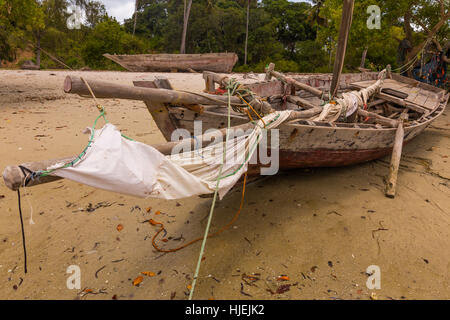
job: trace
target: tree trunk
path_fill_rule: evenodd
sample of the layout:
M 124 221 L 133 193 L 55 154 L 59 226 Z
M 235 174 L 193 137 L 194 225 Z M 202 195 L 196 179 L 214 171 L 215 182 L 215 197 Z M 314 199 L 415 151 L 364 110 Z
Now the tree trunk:
M 249 23 L 249 16 L 250 4 L 251 0 L 248 0 L 247 9 L 247 13 L 246 30 L 245 47 L 245 52 L 244 65 L 247 65 L 247 59 L 248 41 Z
M 411 8 L 410 8 L 405 12 L 404 19 L 404 30 L 406 39 L 412 44 L 413 42 L 412 32 L 411 21 Z
M 440 21 L 434 25 L 432 29 L 429 28 L 416 18 L 412 16 L 411 9 L 410 7 L 404 16 L 404 28 L 406 37 L 412 45 L 413 41 L 411 22 L 412 18 L 422 27 L 427 34 L 427 39 L 420 44 L 415 46 L 408 52 L 406 56 L 405 63 L 408 63 L 423 49 L 427 42 L 432 40 L 435 35 L 447 22 L 450 17 L 450 12 L 445 13 L 444 5 L 444 1 L 439 1 L 441 5 L 440 13 L 441 17 Z M 408 76 L 412 78 L 412 73 L 411 68 L 408 72 Z
M 192 3 L 192 0 L 188 0 L 187 7 L 186 4 L 186 0 L 185 0 L 184 17 L 183 29 L 182 36 L 180 52 L 181 54 L 185 54 L 186 38 L 188 23 L 190 12 L 191 7 Z
M 135 3 L 134 19 L 133 32 L 133 37 L 135 34 L 136 26 L 137 22 L 137 18 L 138 4 L 138 0 L 136 0 Z
M 366 57 L 368 51 L 368 47 L 366 46 L 363 52 L 361 62 L 360 67 L 363 68 L 365 67 L 365 63 Z
M 41 58 L 41 36 L 40 32 L 37 32 L 36 36 L 37 40 L 36 49 L 36 64 L 39 68 L 40 70 Z

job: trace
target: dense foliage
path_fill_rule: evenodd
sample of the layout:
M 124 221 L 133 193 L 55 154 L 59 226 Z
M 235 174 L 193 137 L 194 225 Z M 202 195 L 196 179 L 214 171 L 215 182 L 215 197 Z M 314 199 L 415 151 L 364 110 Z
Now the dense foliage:
M 137 13 L 122 25 L 108 15 L 101 1 L 87 0 L 0 0 L 0 60 L 14 60 L 19 49 L 36 51 L 36 61 L 44 68 L 58 68 L 62 65 L 42 52 L 39 47 L 73 68 L 89 67 L 95 69 L 120 69 L 120 67 L 103 57 L 104 53 L 118 54 L 149 53 L 179 53 L 183 26 L 185 0 L 138 0 Z M 281 0 L 193 0 L 188 23 L 186 46 L 186 53 L 227 52 L 236 52 L 240 59 L 234 70 L 261 72 L 269 62 L 275 62 L 278 70 L 297 72 L 331 72 L 341 15 L 342 0 L 316 0 L 297 2 Z M 360 67 L 362 52 L 367 51 L 366 59 L 363 63 L 366 68 L 378 69 L 390 63 L 395 69 L 401 61 L 397 61 L 399 41 L 405 38 L 412 44 L 409 59 L 422 49 L 421 44 L 432 34 L 441 42 L 449 34 L 448 15 L 448 3 L 443 0 L 357 0 L 355 6 L 352 27 L 349 39 L 345 67 L 347 71 Z M 366 23 L 368 18 L 367 7 L 375 4 L 381 8 L 381 29 L 368 29 Z M 67 21 L 72 15 L 71 8 L 74 4 L 80 6 L 84 14 L 83 24 L 78 28 L 68 28 Z M 244 65 L 247 11 L 250 2 L 248 46 L 248 65 Z

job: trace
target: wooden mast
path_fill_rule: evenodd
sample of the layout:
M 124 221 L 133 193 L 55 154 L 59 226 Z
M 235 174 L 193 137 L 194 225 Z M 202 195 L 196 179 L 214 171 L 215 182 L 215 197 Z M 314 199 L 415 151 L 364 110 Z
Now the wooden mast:
M 342 72 L 345 56 L 349 33 L 352 21 L 353 10 L 354 6 L 354 0 L 344 0 L 343 9 L 340 27 L 337 49 L 334 64 L 333 77 L 330 89 L 330 94 L 332 98 L 336 95 L 339 84 L 340 76 Z

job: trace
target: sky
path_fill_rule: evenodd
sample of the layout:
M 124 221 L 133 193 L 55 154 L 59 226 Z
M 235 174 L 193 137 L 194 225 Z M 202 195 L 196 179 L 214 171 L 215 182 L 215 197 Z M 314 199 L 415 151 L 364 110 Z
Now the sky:
M 104 4 L 109 15 L 114 17 L 121 23 L 123 23 L 124 19 L 130 18 L 133 14 L 135 6 L 135 0 L 101 0 L 100 2 Z
M 135 3 L 135 0 L 100 0 L 105 6 L 107 11 L 109 15 L 114 17 L 121 23 L 123 23 L 124 19 L 130 18 L 133 15 Z M 299 2 L 304 0 L 289 0 L 293 2 Z

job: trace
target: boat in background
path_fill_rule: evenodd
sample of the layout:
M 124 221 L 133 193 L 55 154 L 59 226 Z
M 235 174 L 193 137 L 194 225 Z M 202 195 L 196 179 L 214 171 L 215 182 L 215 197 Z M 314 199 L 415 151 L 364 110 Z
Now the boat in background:
M 126 55 L 118 55 L 104 54 L 103 56 L 111 60 L 120 65 L 129 71 L 136 72 L 199 72 L 208 71 L 222 73 L 230 73 L 238 60 L 238 56 L 234 53 L 206 53 L 204 54 L 148 54 Z

